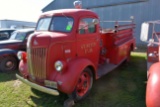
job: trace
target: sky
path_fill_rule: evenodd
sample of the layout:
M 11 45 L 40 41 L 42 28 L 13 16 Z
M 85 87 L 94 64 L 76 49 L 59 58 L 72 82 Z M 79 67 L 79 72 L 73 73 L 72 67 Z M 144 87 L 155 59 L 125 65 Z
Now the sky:
M 39 16 L 42 12 L 41 10 L 51 2 L 54 0 L 0 0 L 0 19 L 8 19 L 13 20 L 28 21 L 35 22 L 37 21 Z

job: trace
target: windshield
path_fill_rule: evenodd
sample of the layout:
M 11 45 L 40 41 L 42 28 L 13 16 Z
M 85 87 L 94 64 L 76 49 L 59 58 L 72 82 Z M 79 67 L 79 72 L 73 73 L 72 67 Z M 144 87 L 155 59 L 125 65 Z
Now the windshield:
M 24 32 L 13 32 L 10 38 L 10 40 L 24 40 L 26 36 L 26 33 Z
M 40 19 L 38 23 L 37 30 L 48 30 L 58 32 L 70 32 L 72 30 L 73 26 L 73 18 L 64 16 L 56 16 L 52 18 L 52 20 L 51 22 L 51 18 L 44 18 Z
M 68 17 L 64 17 L 60 16 L 62 17 L 53 17 L 53 19 L 51 23 L 50 29 L 51 31 L 64 32 L 70 32 L 72 30 L 73 24 L 73 18 Z
M 49 28 L 50 23 L 51 19 L 51 17 L 47 17 L 49 18 L 43 18 L 39 20 L 38 25 L 36 30 L 48 30 Z

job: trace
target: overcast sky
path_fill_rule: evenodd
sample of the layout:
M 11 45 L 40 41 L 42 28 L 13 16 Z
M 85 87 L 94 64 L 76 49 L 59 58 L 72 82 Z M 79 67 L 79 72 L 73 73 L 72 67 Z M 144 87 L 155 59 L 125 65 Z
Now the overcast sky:
M 54 0 L 0 0 L 0 19 L 9 19 L 14 20 L 29 21 L 35 22 L 37 21 L 42 9 L 52 1 Z

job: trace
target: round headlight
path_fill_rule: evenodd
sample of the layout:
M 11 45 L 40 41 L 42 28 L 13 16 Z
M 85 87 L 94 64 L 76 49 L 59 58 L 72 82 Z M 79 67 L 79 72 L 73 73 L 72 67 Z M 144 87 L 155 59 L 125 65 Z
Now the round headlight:
M 17 54 L 18 59 L 21 60 L 26 61 L 27 56 L 26 53 L 27 52 L 19 51 Z
M 58 72 L 62 71 L 63 67 L 63 63 L 60 61 L 56 61 L 55 64 L 55 68 Z
M 18 59 L 21 60 L 23 57 L 23 55 L 21 51 L 20 50 L 17 54 Z

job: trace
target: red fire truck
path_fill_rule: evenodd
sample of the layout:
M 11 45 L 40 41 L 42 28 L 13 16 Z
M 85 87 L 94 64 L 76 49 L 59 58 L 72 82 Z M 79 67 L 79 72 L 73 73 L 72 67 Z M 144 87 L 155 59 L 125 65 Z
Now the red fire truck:
M 89 10 L 81 9 L 63 9 L 61 10 L 57 10 L 46 12 L 41 15 L 37 24 L 36 30 L 34 34 L 30 35 L 28 39 L 27 46 L 27 52 L 19 52 L 17 56 L 20 60 L 19 68 L 21 75 L 16 75 L 18 79 L 34 88 L 43 92 L 48 93 L 54 95 L 59 95 L 59 91 L 65 93 L 71 96 L 76 101 L 83 99 L 89 92 L 92 87 L 93 80 L 101 77 L 114 69 L 120 65 L 123 61 L 129 61 L 130 57 L 130 52 L 134 49 L 135 45 L 134 31 L 135 25 L 134 23 L 130 23 L 118 25 L 117 21 L 113 29 L 105 29 L 100 27 L 100 22 L 97 14 Z
M 158 21 L 154 21 L 144 22 L 142 25 L 141 36 L 141 40 L 148 43 L 147 48 L 147 77 L 148 77 L 146 89 L 146 103 L 147 107 L 160 107 L 160 75 L 160 55 L 159 51 L 160 47 L 160 20 L 156 20 Z M 151 35 L 150 37 L 147 35 Z

